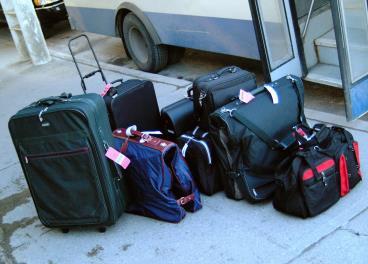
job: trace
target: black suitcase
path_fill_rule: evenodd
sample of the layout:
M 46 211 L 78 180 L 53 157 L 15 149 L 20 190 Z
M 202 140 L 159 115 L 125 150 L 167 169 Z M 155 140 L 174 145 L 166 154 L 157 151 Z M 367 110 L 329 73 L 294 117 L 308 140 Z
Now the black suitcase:
M 175 139 L 187 131 L 191 130 L 195 128 L 196 124 L 194 117 L 194 109 L 192 100 L 189 98 L 184 98 L 168 106 L 164 107 L 161 111 L 161 118 L 162 132 L 167 138 L 171 138 Z
M 210 73 L 195 80 L 191 89 L 189 89 L 188 93 L 193 99 L 195 115 L 199 122 L 199 126 L 204 130 L 208 131 L 209 125 L 209 115 L 217 109 L 229 103 L 238 97 L 240 89 L 247 90 L 251 90 L 257 87 L 255 74 L 239 68 L 235 66 L 229 66 L 231 67 L 226 67 L 214 72 Z
M 255 99 L 247 104 L 237 100 L 215 111 L 210 118 L 210 134 L 224 173 L 223 175 L 225 192 L 230 197 L 237 200 L 245 198 L 252 203 L 269 198 L 275 189 L 274 180 L 276 169 L 280 163 L 299 147 L 294 136 L 294 127 L 301 124 L 308 126 L 304 114 L 304 93 L 302 81 L 296 76 L 286 76 L 272 83 L 267 84 L 251 91 Z M 278 95 L 279 102 L 274 98 L 274 103 L 268 89 Z
M 113 163 L 105 157 L 106 148 L 113 145 L 112 136 L 105 105 L 103 99 L 97 93 L 78 96 L 65 95 L 43 99 L 21 110 L 9 120 L 9 130 L 41 222 L 48 227 L 57 227 L 67 231 L 69 227 L 86 226 L 94 226 L 103 231 L 105 227 L 114 224 L 125 209 L 125 198 L 121 183 L 122 176 L 121 172 Z
M 70 40 L 68 46 L 74 62 L 81 79 L 81 83 L 84 93 L 86 93 L 86 87 L 85 80 L 99 73 L 105 85 L 105 89 L 101 94 L 103 97 L 106 104 L 109 116 L 110 124 L 113 130 L 117 128 L 126 128 L 132 125 L 136 125 L 142 131 L 155 131 L 160 129 L 160 114 L 154 87 L 152 82 L 143 80 L 136 79 L 124 81 L 121 78 L 110 83 L 107 80 L 101 68 L 96 55 L 88 37 L 84 33 Z M 80 38 L 85 38 L 90 48 L 96 63 L 98 69 L 83 76 L 79 67 L 72 46 L 72 42 Z
M 208 132 L 203 132 L 198 127 L 191 132 L 186 133 L 180 136 L 176 141 L 179 147 L 182 149 L 182 153 L 189 166 L 195 181 L 197 184 L 201 192 L 207 195 L 212 195 L 221 190 L 222 188 L 220 174 L 221 176 L 220 169 L 212 144 L 209 137 Z

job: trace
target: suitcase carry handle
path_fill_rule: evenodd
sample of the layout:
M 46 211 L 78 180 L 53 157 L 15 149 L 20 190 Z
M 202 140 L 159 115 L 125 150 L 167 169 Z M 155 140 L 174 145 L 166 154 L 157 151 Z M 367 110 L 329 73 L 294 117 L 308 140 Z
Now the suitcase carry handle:
M 71 94 L 64 93 L 59 96 L 53 96 L 41 99 L 31 105 L 40 106 L 50 106 L 56 103 L 69 101 L 67 100 L 72 97 L 72 94 Z
M 87 90 L 85 82 L 85 79 L 87 79 L 93 76 L 97 73 L 100 73 L 103 82 L 104 82 L 106 86 L 108 83 L 98 60 L 95 52 L 87 35 L 83 34 L 80 35 L 75 37 L 69 40 L 68 47 L 78 72 L 81 79 L 81 85 L 84 93 L 86 94 L 86 90 Z M 85 38 L 96 62 L 98 69 L 87 74 L 83 76 L 77 61 L 75 57 L 75 54 L 71 46 L 73 42 L 81 38 Z
M 187 92 L 187 98 L 193 101 L 193 96 L 194 88 L 192 87 L 188 89 Z

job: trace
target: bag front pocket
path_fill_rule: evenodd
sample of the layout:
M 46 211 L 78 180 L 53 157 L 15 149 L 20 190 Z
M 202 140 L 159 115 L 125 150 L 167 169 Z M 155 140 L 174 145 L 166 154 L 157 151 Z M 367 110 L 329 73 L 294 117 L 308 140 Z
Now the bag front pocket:
M 26 141 L 21 143 L 20 147 L 22 154 L 26 177 L 41 221 L 47 226 L 70 226 L 99 224 L 107 219 L 108 213 L 96 165 L 94 161 L 91 146 L 86 138 L 81 138 L 79 134 L 69 134 L 64 136 L 62 135 L 35 139 Z
M 317 215 L 326 210 L 338 201 L 340 196 L 339 187 L 335 167 L 335 162 L 331 159 L 329 159 L 317 166 L 318 175 L 315 175 L 311 169 L 307 169 L 303 174 L 303 192 L 305 200 L 306 205 L 311 216 Z

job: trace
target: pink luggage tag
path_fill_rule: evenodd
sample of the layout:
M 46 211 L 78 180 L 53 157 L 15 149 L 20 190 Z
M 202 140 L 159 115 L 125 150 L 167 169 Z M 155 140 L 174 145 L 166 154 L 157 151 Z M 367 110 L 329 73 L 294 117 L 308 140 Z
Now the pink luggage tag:
M 248 103 L 255 99 L 255 98 L 251 93 L 247 92 L 242 89 L 240 89 L 239 97 L 240 101 L 245 102 L 243 103 Z
M 109 82 L 108 84 L 106 84 L 104 89 L 102 93 L 101 94 L 102 98 L 103 97 L 108 93 L 112 86 Z
M 130 162 L 131 162 L 129 158 L 124 155 L 113 148 L 111 147 L 109 147 L 105 155 L 105 156 L 119 165 L 125 169 L 129 166 Z

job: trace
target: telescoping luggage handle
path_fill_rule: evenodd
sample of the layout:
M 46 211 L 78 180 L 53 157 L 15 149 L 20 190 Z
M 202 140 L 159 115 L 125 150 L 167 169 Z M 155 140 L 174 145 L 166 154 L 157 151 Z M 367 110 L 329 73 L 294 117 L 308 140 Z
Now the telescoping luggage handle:
M 81 79 L 81 85 L 84 93 L 86 94 L 86 90 L 87 90 L 85 82 L 85 79 L 87 79 L 93 76 L 97 73 L 100 73 L 102 80 L 105 84 L 105 93 L 110 89 L 113 84 L 118 83 L 122 83 L 124 79 L 119 79 L 114 81 L 110 83 L 107 80 L 98 60 L 95 52 L 87 35 L 83 34 L 81 34 L 69 40 L 68 47 L 76 67 L 79 75 Z M 82 73 L 75 57 L 75 54 L 72 48 L 72 43 L 78 39 L 82 39 L 80 38 L 85 38 L 92 53 L 96 63 L 98 69 L 86 74 L 87 75 L 82 75 Z

